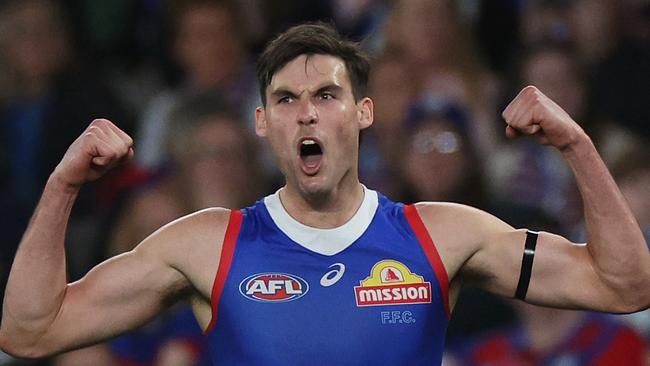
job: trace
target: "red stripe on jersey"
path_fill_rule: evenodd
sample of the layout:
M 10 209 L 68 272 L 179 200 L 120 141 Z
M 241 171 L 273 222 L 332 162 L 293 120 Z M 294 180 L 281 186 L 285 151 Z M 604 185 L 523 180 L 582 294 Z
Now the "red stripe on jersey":
M 448 291 L 449 280 L 446 270 L 434 243 L 429 234 L 415 206 L 413 205 L 404 205 L 404 213 L 422 248 L 436 276 L 442 293 L 443 301 L 446 313 L 449 319 L 451 313 L 450 309 Z
M 217 273 L 213 285 L 211 296 L 212 319 L 203 334 L 207 334 L 212 330 L 216 323 L 218 312 L 218 305 L 233 259 L 236 243 L 243 219 L 241 211 L 232 210 L 230 215 L 229 222 L 225 233 Z

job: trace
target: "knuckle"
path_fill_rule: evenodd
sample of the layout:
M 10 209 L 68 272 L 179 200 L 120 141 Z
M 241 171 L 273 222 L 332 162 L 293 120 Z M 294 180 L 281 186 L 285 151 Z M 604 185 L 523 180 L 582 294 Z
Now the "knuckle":
M 107 161 L 112 161 L 116 159 L 117 155 L 116 151 L 112 149 L 106 149 L 103 154 L 100 154 L 107 159 L 105 160 Z
M 101 118 L 96 118 L 98 119 L 94 119 L 91 124 L 93 126 L 99 126 L 103 125 L 107 122 L 109 122 L 105 119 Z
M 508 108 L 504 110 L 501 115 L 504 120 L 508 123 L 512 122 L 513 116 L 512 110 Z
M 538 89 L 538 88 L 533 85 L 527 85 L 524 89 L 523 91 L 527 93 L 534 93 L 539 90 Z
M 98 119 L 96 119 L 93 121 L 95 125 L 102 129 L 110 129 L 113 124 L 108 119 L 100 118 Z
M 91 126 L 85 131 L 84 136 L 85 136 L 90 139 L 98 139 L 101 130 L 99 127 L 95 126 Z
M 117 155 L 120 157 L 127 155 L 129 148 L 129 147 L 125 145 L 121 145 L 117 150 Z
M 132 146 L 133 144 L 133 140 L 130 136 L 126 135 L 125 136 L 122 140 L 123 143 L 127 148 Z

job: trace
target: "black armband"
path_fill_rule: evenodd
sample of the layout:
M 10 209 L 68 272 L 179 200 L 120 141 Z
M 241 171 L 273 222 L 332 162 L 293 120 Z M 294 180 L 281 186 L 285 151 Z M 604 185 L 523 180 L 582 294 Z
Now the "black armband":
M 522 259 L 522 263 L 520 275 L 515 295 L 516 299 L 524 300 L 528 290 L 532 269 L 538 235 L 539 233 L 528 229 L 526 238 L 524 251 Z

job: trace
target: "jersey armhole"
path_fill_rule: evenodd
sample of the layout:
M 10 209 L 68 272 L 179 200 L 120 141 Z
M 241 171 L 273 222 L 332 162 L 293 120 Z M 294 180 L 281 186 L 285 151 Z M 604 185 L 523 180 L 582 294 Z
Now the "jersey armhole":
M 411 228 L 415 234 L 419 243 L 429 262 L 436 276 L 440 288 L 444 306 L 447 317 L 449 320 L 451 314 L 449 302 L 448 288 L 449 284 L 448 275 L 436 247 L 425 226 L 415 206 L 416 205 L 404 205 L 404 214 Z
M 229 222 L 225 233 L 217 272 L 213 284 L 210 301 L 211 307 L 211 319 L 209 325 L 202 334 L 206 335 L 211 332 L 215 325 L 218 317 L 218 307 L 220 299 L 233 259 L 235 247 L 243 219 L 243 215 L 241 211 L 236 210 L 232 210 L 230 214 Z

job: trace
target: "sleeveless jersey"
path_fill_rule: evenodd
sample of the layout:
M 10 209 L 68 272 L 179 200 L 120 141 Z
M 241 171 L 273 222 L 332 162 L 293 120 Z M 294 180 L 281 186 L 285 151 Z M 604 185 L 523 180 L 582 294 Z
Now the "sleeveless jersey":
M 440 365 L 449 315 L 447 275 L 436 249 L 414 206 L 392 202 L 384 196 L 364 187 L 364 201 L 349 223 L 334 229 L 318 229 L 303 225 L 289 216 L 280 203 L 278 192 L 241 211 L 232 211 L 211 296 L 212 321 L 205 331 L 214 365 Z

